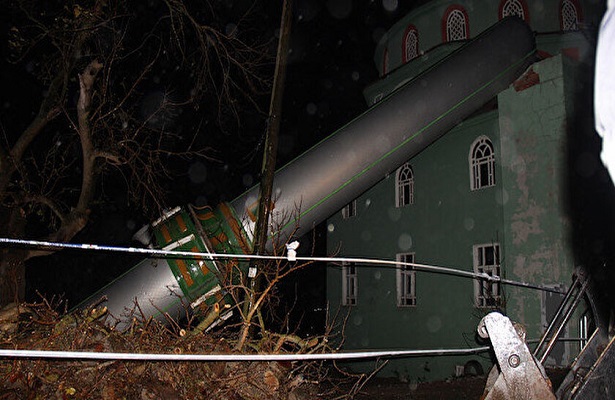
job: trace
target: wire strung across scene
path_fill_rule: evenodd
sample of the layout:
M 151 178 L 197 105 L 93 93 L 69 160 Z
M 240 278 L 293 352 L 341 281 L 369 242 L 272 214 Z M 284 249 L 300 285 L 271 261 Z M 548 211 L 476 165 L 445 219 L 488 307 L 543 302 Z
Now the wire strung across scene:
M 390 260 L 366 258 L 338 257 L 291 256 L 259 255 L 242 253 L 238 254 L 199 252 L 169 250 L 133 247 L 109 246 L 105 245 L 64 243 L 32 240 L 5 238 L 0 238 L 0 244 L 34 247 L 46 249 L 65 249 L 131 253 L 162 257 L 202 258 L 217 259 L 247 259 L 278 260 L 337 263 L 350 262 L 357 264 L 372 265 L 391 265 L 395 267 L 404 266 L 411 267 L 417 271 L 421 271 L 453 275 L 522 287 L 560 294 L 565 294 L 566 290 L 503 278 L 499 276 L 434 265 L 402 262 L 395 260 Z
M 159 354 L 91 352 L 24 350 L 0 349 L 0 357 L 31 358 L 62 359 L 119 360 L 164 361 L 243 361 L 247 362 L 264 361 L 303 361 L 326 360 L 347 360 L 423 356 L 466 355 L 482 353 L 491 349 L 487 346 L 473 348 L 449 349 L 358 351 L 312 354 Z M 333 263 L 351 262 L 366 265 L 391 265 L 395 267 L 408 266 L 420 271 L 446 274 L 495 282 L 557 293 L 566 293 L 559 290 L 538 285 L 504 279 L 498 276 L 439 266 L 378 259 L 338 257 L 304 257 L 291 254 L 284 256 L 244 254 L 222 254 L 129 247 L 111 246 L 92 244 L 77 244 L 6 238 L 0 238 L 0 245 L 22 246 L 46 249 L 66 249 L 140 254 L 161 257 L 206 257 L 212 259 L 260 259 L 267 260 L 314 261 Z

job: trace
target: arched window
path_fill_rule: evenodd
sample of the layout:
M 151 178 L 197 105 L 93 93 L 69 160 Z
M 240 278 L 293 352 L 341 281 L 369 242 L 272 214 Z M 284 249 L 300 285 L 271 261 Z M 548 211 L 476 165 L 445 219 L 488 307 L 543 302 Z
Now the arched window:
M 378 93 L 377 96 L 376 94 L 372 100 L 372 101 L 371 105 L 375 104 L 382 100 L 384 98 L 384 94 L 382 93 Z
M 563 31 L 570 31 L 579 29 L 579 24 L 582 18 L 581 9 L 580 5 L 577 0 L 562 0 L 560 4 L 560 26 Z
M 402 50 L 403 58 L 403 62 L 405 63 L 409 61 L 418 56 L 419 52 L 419 48 L 418 31 L 414 25 L 409 25 L 406 31 L 403 38 L 403 46 Z
M 446 9 L 442 22 L 442 26 L 443 40 L 446 42 L 461 40 L 465 40 L 470 37 L 469 30 L 469 22 L 467 14 L 464 8 L 458 5 L 451 5 Z
M 408 205 L 414 204 L 414 176 L 412 167 L 407 163 L 398 169 L 396 177 L 396 207 L 402 207 Z
M 489 138 L 485 136 L 481 136 L 472 144 L 469 155 L 470 167 L 470 172 L 471 190 L 475 190 L 496 185 L 495 184 L 495 155 L 493 145 Z
M 509 16 L 517 16 L 523 19 L 527 22 L 529 22 L 529 15 L 528 8 L 524 0 L 501 0 L 499 10 L 499 18 L 502 19 Z

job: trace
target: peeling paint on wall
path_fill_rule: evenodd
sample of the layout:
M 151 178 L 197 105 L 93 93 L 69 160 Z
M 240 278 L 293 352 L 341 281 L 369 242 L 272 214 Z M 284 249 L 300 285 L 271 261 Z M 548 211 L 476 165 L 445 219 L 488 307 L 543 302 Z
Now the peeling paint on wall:
M 533 253 L 528 255 L 520 255 L 515 256 L 513 271 L 514 275 L 525 281 L 531 282 L 544 281 L 552 281 L 561 274 L 558 272 L 554 273 L 558 268 L 559 252 L 556 247 L 550 247 L 542 246 Z
M 517 93 L 513 87 L 500 94 L 499 99 L 503 186 L 507 188 L 510 201 L 503 205 L 504 243 L 504 252 L 508 260 L 507 278 L 548 285 L 560 282 L 569 282 L 574 263 L 570 234 L 571 225 L 565 209 L 565 182 L 567 170 L 566 147 L 566 110 L 565 71 L 561 56 L 555 56 L 535 64 L 533 68 L 540 77 L 540 82 Z M 526 325 L 529 337 L 537 337 L 541 334 L 545 303 L 539 293 L 508 289 L 507 294 L 507 313 Z
M 545 209 L 537 204 L 534 200 L 529 200 L 530 205 L 520 211 L 513 214 L 511 228 L 512 226 L 513 239 L 512 237 L 513 244 L 518 245 L 527 241 L 530 235 L 539 235 L 544 233 L 540 226 L 540 217 L 545 214 Z

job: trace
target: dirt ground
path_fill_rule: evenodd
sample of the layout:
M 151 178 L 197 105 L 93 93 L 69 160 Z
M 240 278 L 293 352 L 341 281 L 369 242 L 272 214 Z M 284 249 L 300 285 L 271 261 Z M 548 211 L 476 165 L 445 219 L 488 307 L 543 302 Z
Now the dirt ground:
M 369 381 L 362 389 L 360 393 L 355 399 L 360 400 L 376 399 L 383 400 L 399 400 L 403 399 L 422 400 L 463 400 L 468 399 L 477 400 L 481 398 L 486 384 L 487 376 L 469 376 L 457 378 L 452 378 L 445 381 L 427 382 L 416 384 L 404 383 L 394 378 L 375 378 Z M 558 388 L 568 372 L 568 369 L 547 369 L 547 373 L 554 389 Z
M 377 378 L 369 382 L 364 387 L 360 395 L 355 398 L 359 400 L 377 399 L 381 400 L 399 400 L 403 399 L 422 400 L 431 400 L 435 399 L 444 400 L 462 400 L 466 399 L 479 400 L 483 392 L 486 380 L 486 376 L 474 376 L 451 379 L 446 381 L 430 382 L 415 384 L 404 383 L 394 378 Z

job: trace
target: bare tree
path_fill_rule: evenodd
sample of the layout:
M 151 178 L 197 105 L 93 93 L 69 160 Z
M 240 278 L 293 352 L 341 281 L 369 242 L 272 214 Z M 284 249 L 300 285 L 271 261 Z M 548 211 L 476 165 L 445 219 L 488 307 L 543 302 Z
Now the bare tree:
M 238 15 L 230 15 L 223 2 L 168 0 L 141 2 L 106 0 L 44 2 L 17 0 L 2 2 L 9 25 L 7 59 L 40 89 L 35 95 L 14 89 L 6 102 L 23 103 L 24 96 L 38 108 L 15 115 L 2 115 L 0 126 L 0 236 L 38 238 L 54 241 L 69 241 L 86 226 L 93 208 L 101 197 L 104 176 L 112 177 L 113 182 L 123 182 L 131 200 L 145 210 L 158 211 L 164 204 L 164 182 L 175 172 L 170 168 L 173 158 L 200 158 L 211 161 L 215 154 L 209 144 L 216 141 L 211 132 L 237 129 L 242 111 L 247 108 L 258 113 L 261 97 L 268 93 L 267 69 L 271 68 L 269 45 L 260 33 L 250 29 L 252 17 L 259 11 L 256 5 Z M 25 277 L 25 260 L 48 253 L 44 251 L 2 248 L 0 255 L 0 305 L 24 299 Z

